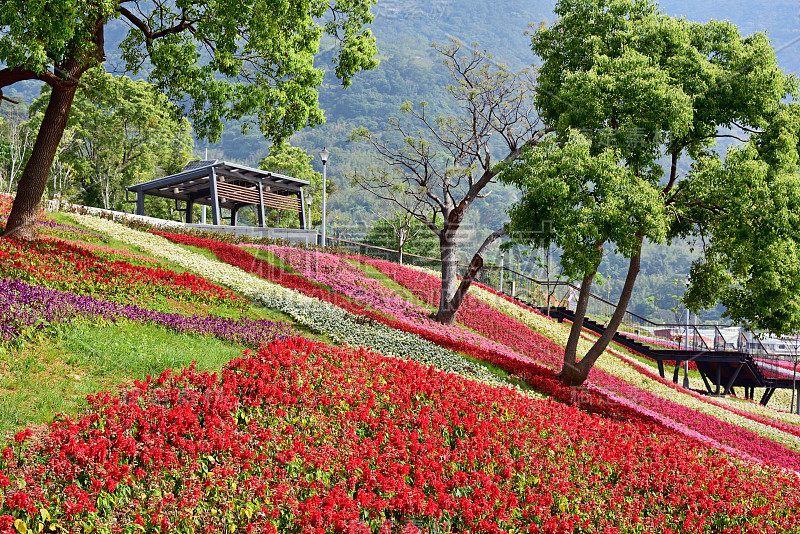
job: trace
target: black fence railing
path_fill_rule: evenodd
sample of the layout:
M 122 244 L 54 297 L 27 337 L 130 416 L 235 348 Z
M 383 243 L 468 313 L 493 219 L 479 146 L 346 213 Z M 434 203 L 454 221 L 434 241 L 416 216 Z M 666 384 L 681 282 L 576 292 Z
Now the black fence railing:
M 772 339 L 765 341 L 759 336 L 734 325 L 718 324 L 704 325 L 680 323 L 658 323 L 626 310 L 620 326 L 620 332 L 655 348 L 668 348 L 688 350 L 735 351 L 747 353 L 760 360 L 782 369 L 787 367 L 786 362 L 800 362 L 800 337 Z M 572 283 L 558 280 L 541 280 L 509 267 L 487 264 L 476 276 L 478 282 L 539 308 L 554 307 L 574 308 L 580 288 Z M 328 236 L 329 244 L 357 254 L 399 262 L 401 257 L 398 251 L 353 240 Z M 616 309 L 617 304 L 595 294 L 590 294 L 586 316 L 600 323 L 607 323 Z M 441 266 L 441 259 L 405 253 L 401 263 L 437 269 Z M 467 264 L 459 263 L 464 269 Z

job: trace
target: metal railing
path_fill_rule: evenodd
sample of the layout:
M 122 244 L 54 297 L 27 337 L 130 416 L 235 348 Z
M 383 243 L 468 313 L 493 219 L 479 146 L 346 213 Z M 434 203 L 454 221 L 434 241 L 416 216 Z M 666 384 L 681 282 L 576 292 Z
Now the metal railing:
M 629 337 L 656 348 L 708 351 L 735 351 L 749 354 L 758 361 L 774 361 L 771 366 L 776 367 L 784 365 L 778 362 L 800 361 L 800 336 L 794 340 L 795 351 L 786 352 L 766 345 L 759 337 L 736 326 L 724 324 L 702 325 L 675 323 L 657 323 L 626 309 L 619 331 Z M 540 280 L 508 267 L 485 265 L 478 274 L 476 281 L 537 307 L 558 307 L 573 308 L 581 288 L 572 283 L 558 280 Z M 399 251 L 348 239 L 327 236 L 327 241 L 338 243 L 338 247 L 356 254 L 384 259 L 396 263 L 400 260 Z M 590 294 L 586 317 L 602 324 L 607 324 L 616 309 L 617 304 L 595 294 Z M 402 263 L 437 269 L 441 266 L 441 259 L 404 253 Z M 467 267 L 465 263 L 459 263 L 459 267 Z

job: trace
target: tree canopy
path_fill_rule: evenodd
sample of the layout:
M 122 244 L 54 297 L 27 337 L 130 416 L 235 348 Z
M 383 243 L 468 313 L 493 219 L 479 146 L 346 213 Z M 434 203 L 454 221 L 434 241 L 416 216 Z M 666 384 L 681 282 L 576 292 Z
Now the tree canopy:
M 398 262 L 403 263 L 404 254 L 413 254 L 418 256 L 435 257 L 439 251 L 439 242 L 436 235 L 423 223 L 406 211 L 397 210 L 391 214 L 380 218 L 375 222 L 365 236 L 364 241 L 369 244 L 388 249 L 398 251 Z
M 259 168 L 284 174 L 300 179 L 308 181 L 309 185 L 304 189 L 307 202 L 311 197 L 311 217 L 309 223 L 314 227 L 314 221 L 322 221 L 322 200 L 323 178 L 322 174 L 314 170 L 311 163 L 314 157 L 301 148 L 293 146 L 286 141 L 271 145 L 269 155 L 259 160 Z M 267 217 L 278 225 L 280 214 L 280 210 L 275 210 Z M 327 180 L 328 196 L 334 192 L 335 186 L 332 180 Z
M 86 71 L 105 62 L 104 29 L 109 20 L 122 19 L 130 28 L 120 47 L 128 73 L 142 73 L 191 120 L 200 139 L 218 140 L 225 121 L 245 119 L 244 125 L 256 125 L 266 137 L 280 141 L 301 127 L 318 125 L 324 120 L 316 89 L 322 80 L 322 71 L 314 66 L 314 56 L 318 53 L 322 36 L 327 33 L 338 46 L 333 60 L 335 73 L 346 87 L 358 71 L 376 66 L 374 37 L 366 26 L 371 20 L 371 0 L 306 0 L 278 3 L 261 0 L 202 0 L 134 2 L 122 0 L 0 0 L 0 61 L 6 65 L 0 72 L 0 89 L 24 80 L 37 79 L 49 84 L 53 91 L 33 152 L 23 173 L 5 235 L 30 236 L 35 212 L 68 117 L 78 83 Z
M 724 214 L 743 213 L 731 201 L 713 205 L 702 198 L 730 196 L 732 183 L 710 179 L 715 160 L 719 169 L 724 166 L 713 150 L 719 138 L 734 138 L 752 147 L 731 152 L 731 166 L 746 153 L 759 160 L 758 139 L 779 115 L 782 99 L 796 91 L 795 81 L 781 72 L 769 41 L 762 33 L 743 38 L 732 23 L 712 21 L 702 25 L 664 15 L 650 0 L 560 0 L 554 10 L 560 19 L 550 28 L 540 28 L 532 38 L 532 50 L 543 60 L 537 79 L 536 101 L 545 124 L 555 129 L 552 140 L 537 147 L 525 158 L 529 165 L 516 165 L 505 177 L 525 190 L 524 198 L 511 210 L 512 226 L 521 241 L 554 243 L 562 247 L 565 266 L 583 282 L 561 376 L 569 384 L 581 384 L 621 323 L 640 267 L 643 241 L 702 236 L 714 241 L 713 230 L 724 223 L 731 232 L 744 231 L 740 222 Z M 618 306 L 603 335 L 579 363 L 575 353 L 592 283 L 606 245 L 612 245 L 630 260 Z M 760 190 L 774 196 L 779 193 L 765 185 L 771 164 L 763 160 Z M 682 156 L 696 162 L 693 171 L 683 174 L 678 171 Z M 729 255 L 727 264 L 715 260 L 712 248 L 709 263 L 725 270 L 735 265 Z M 661 163 L 664 157 L 670 162 L 665 173 Z M 540 227 L 547 222 L 544 240 Z
M 732 147 L 724 159 L 717 154 L 707 154 L 694 165 L 692 179 L 680 184 L 676 196 L 687 209 L 685 216 L 696 221 L 695 232 L 706 240 L 705 252 L 691 267 L 691 281 L 684 300 L 693 309 L 708 308 L 720 301 L 726 308 L 726 316 L 753 329 L 765 330 L 777 335 L 797 334 L 800 328 L 800 217 L 800 105 L 792 103 L 783 108 L 766 130 L 745 145 Z
M 134 81 L 125 76 L 113 76 L 99 67 L 87 72 L 76 94 L 67 127 L 69 135 L 62 140 L 59 160 L 70 165 L 80 189 L 75 195 L 85 204 L 92 205 L 100 204 L 107 209 L 119 208 L 125 186 L 179 171 L 190 157 L 193 145 L 190 126 L 187 120 L 178 116 L 174 107 L 164 96 L 144 80 Z M 31 104 L 32 123 L 36 128 L 41 124 L 51 93 L 49 86 L 45 86 L 42 96 Z

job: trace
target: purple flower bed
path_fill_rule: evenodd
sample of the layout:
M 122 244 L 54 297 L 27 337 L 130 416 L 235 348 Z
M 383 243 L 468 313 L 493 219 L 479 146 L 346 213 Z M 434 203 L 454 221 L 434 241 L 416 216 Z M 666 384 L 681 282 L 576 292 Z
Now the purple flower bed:
M 24 337 L 31 331 L 45 331 L 51 325 L 68 322 L 73 318 L 98 318 L 114 321 L 121 318 L 139 322 L 152 322 L 180 332 L 213 336 L 226 340 L 255 347 L 276 339 L 282 340 L 303 335 L 289 323 L 242 318 L 237 320 L 208 316 L 185 316 L 175 313 L 166 313 L 146 309 L 133 305 L 124 305 L 27 284 L 17 280 L 0 280 L 0 342 L 11 343 Z
M 98 241 L 106 241 L 105 237 L 95 232 L 81 228 L 72 225 L 59 223 L 49 218 L 44 217 L 37 220 L 36 224 L 40 230 L 44 233 L 59 235 L 63 237 L 68 236 L 79 238 L 91 238 Z M 8 215 L 0 215 L 0 226 L 4 228 L 8 219 Z

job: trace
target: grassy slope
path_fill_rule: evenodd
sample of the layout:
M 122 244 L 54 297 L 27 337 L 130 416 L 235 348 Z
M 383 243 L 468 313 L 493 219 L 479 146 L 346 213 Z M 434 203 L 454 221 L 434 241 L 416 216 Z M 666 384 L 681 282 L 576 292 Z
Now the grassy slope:
M 79 324 L 64 330 L 60 338 L 46 338 L 34 343 L 24 345 L 17 351 L 7 353 L 0 361 L 0 389 L 2 396 L 0 403 L 0 435 L 19 430 L 27 426 L 49 422 L 56 413 L 76 415 L 82 411 L 87 395 L 106 390 L 113 390 L 120 384 L 151 375 L 156 376 L 168 368 L 183 368 L 196 361 L 199 368 L 216 372 L 227 362 L 239 356 L 246 347 L 214 338 L 175 333 L 160 326 L 126 322 L 116 324 Z
M 158 374 L 166 368 L 181 368 L 196 360 L 202 369 L 218 370 L 229 360 L 239 355 L 245 347 L 209 338 L 173 333 L 159 326 L 124 323 L 117 325 L 81 325 L 64 331 L 59 339 L 42 339 L 0 359 L 0 390 L 4 393 L 0 405 L 0 435 L 33 424 L 48 422 L 53 413 L 64 412 L 77 415 L 85 404 L 85 395 L 107 389 L 114 389 L 117 384 Z M 415 304 L 424 305 L 419 299 L 374 268 L 361 266 L 365 273 L 381 282 Z M 253 318 L 293 322 L 287 315 L 251 304 L 244 315 Z M 255 256 L 291 271 L 291 267 L 267 252 L 252 250 Z M 521 385 L 500 369 L 482 362 L 474 361 L 510 382 Z M 113 240 L 104 244 L 112 247 L 144 255 L 143 251 Z M 303 330 L 308 338 L 331 341 L 298 325 L 294 325 Z M 207 250 L 186 246 L 191 250 L 213 259 L 213 254 Z M 178 272 L 186 271 L 168 261 L 163 267 Z M 655 362 L 629 355 L 655 369 Z M 183 314 L 198 313 L 190 305 L 186 305 Z M 692 373 L 692 383 L 699 387 L 700 379 Z M 56 215 L 57 222 L 70 223 L 69 219 Z
M 121 321 L 117 323 L 60 325 L 57 337 L 44 337 L 15 349 L 0 348 L 0 438 L 10 439 L 9 434 L 33 425 L 49 423 L 55 414 L 79 415 L 86 405 L 86 396 L 105 390 L 114 390 L 121 384 L 159 374 L 168 368 L 180 369 L 194 362 L 203 370 L 218 371 L 230 360 L 239 356 L 249 347 L 209 337 L 176 333 L 162 326 Z M 251 302 L 242 315 L 250 318 L 291 323 L 309 339 L 330 342 L 327 337 L 298 324 L 281 312 Z M 240 314 L 223 306 L 211 308 L 202 304 L 170 302 L 168 309 L 186 315 L 211 313 L 225 318 Z M 150 255 L 135 247 L 113 239 L 101 242 L 87 237 L 84 241 L 145 256 Z M 187 272 L 182 267 L 169 261 L 156 265 L 129 258 L 120 258 L 130 263 L 171 270 L 177 273 Z M 75 225 L 73 220 L 61 214 L 49 214 L 58 223 Z M 186 247 L 212 258 L 213 254 L 206 250 Z
M 0 349 L 0 435 L 10 439 L 10 434 L 29 426 L 49 423 L 55 413 L 78 415 L 86 405 L 86 396 L 105 390 L 114 390 L 118 385 L 158 374 L 169 368 L 178 369 L 196 362 L 199 368 L 216 372 L 230 360 L 239 356 L 247 347 L 209 337 L 175 333 L 161 326 L 122 321 L 116 324 L 77 324 L 60 327 L 57 337 L 44 337 L 15 349 Z M 290 322 L 308 338 L 330 343 L 330 339 L 299 324 L 283 313 L 251 303 L 243 314 L 250 318 Z M 86 241 L 145 256 L 149 255 L 136 247 L 112 239 L 102 242 L 87 237 Z M 377 278 L 406 298 L 421 304 L 412 294 L 373 269 L 368 274 Z M 172 303 L 173 310 L 187 315 L 209 313 L 201 304 Z M 501 369 L 481 361 L 471 360 L 513 384 L 531 390 L 527 386 L 510 377 Z M 291 267 L 266 251 L 254 251 L 258 257 L 290 271 Z M 186 272 L 181 266 L 168 261 L 156 266 L 179 273 Z M 63 224 L 75 224 L 69 217 L 53 213 L 53 220 Z M 207 250 L 184 246 L 213 260 L 215 255 Z M 210 311 L 216 315 L 230 316 L 224 306 Z M 126 257 L 128 262 L 155 267 Z

